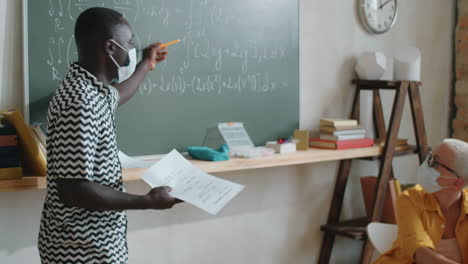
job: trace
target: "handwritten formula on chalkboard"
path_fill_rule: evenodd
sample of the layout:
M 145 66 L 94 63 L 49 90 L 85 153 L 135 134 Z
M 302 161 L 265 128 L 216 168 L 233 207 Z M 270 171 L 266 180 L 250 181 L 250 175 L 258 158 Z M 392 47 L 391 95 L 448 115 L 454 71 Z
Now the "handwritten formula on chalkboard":
M 131 154 L 150 154 L 167 152 L 174 148 L 182 150 L 189 145 L 200 145 L 207 128 L 219 122 L 234 121 L 243 122 L 255 143 L 261 145 L 268 140 L 289 135 L 298 124 L 299 112 L 299 77 L 298 2 L 287 0 L 241 0 L 237 1 L 221 0 L 55 0 L 41 1 L 27 0 L 27 32 L 28 48 L 26 52 L 29 64 L 27 68 L 30 118 L 34 122 L 44 122 L 49 99 L 67 72 L 69 64 L 78 59 L 73 34 L 75 20 L 82 11 L 97 6 L 111 8 L 123 14 L 134 31 L 136 47 L 140 50 L 155 42 L 168 42 L 180 38 L 180 43 L 170 46 L 168 59 L 157 66 L 156 70 L 150 73 L 140 88 L 138 94 L 127 104 L 120 108 L 117 114 L 117 128 L 119 147 Z

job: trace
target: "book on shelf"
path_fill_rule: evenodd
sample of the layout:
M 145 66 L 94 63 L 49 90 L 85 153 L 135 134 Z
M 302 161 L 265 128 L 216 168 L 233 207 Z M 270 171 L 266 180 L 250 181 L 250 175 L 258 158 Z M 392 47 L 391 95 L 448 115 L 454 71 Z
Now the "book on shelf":
M 0 135 L 0 147 L 5 146 L 16 146 L 18 142 L 17 140 L 17 136 L 15 135 Z
M 46 137 L 39 125 L 31 125 L 31 127 L 37 138 L 40 142 L 45 149 L 46 147 Z
M 346 129 L 337 130 L 333 127 L 321 127 L 320 129 L 320 133 L 322 134 L 333 135 L 337 136 L 340 135 L 359 134 L 365 134 L 366 132 L 366 130 L 358 126 L 354 127 L 346 127 Z
M 33 136 L 35 141 L 39 146 L 41 152 L 46 158 L 46 149 L 39 137 L 35 130 L 33 125 L 30 126 L 32 131 L 33 131 L 32 136 Z
M 408 139 L 406 139 L 398 138 L 397 141 L 396 145 L 398 146 L 407 145 L 408 145 Z M 377 139 L 375 144 L 380 146 L 384 146 L 386 142 L 384 141 L 386 140 L 381 140 L 379 139 L 378 141 Z
M 403 151 L 408 150 L 412 148 L 408 143 L 408 139 L 406 139 L 398 138 L 397 141 L 395 148 L 395 151 Z M 379 139 L 378 141 L 377 139 L 375 144 L 379 146 L 385 146 L 385 140 L 383 140 Z
M 18 141 L 15 128 L 8 123 L 1 119 L 5 116 L 2 115 L 0 118 L 0 180 L 18 179 L 22 177 L 22 171 L 21 164 L 18 151 Z
M 5 156 L 0 157 L 0 168 L 21 167 L 20 166 L 20 162 L 19 158 L 15 155 L 11 155 L 13 156 L 9 156 L 5 157 Z
M 41 150 L 39 140 L 35 137 L 32 129 L 28 126 L 23 118 L 19 112 L 15 111 L 0 111 L 0 113 L 9 124 L 15 128 L 18 138 L 18 144 L 21 161 L 21 163 L 23 166 L 23 170 L 33 175 L 42 176 L 46 176 L 46 157 Z
M 1 114 L 1 110 L 0 112 L 0 136 L 16 136 L 16 131 L 14 127 L 8 124 L 8 123 L 3 120 L 4 118 L 5 117 Z
M 347 127 L 358 126 L 358 124 L 357 120 L 348 119 L 330 118 L 324 118 L 320 120 L 320 126 L 323 127 Z
M 320 134 L 320 139 L 325 140 L 339 141 L 344 140 L 362 139 L 365 138 L 365 134 L 354 134 L 340 135 L 336 135 Z
M 325 140 L 318 138 L 311 138 L 309 142 L 310 147 L 320 148 L 325 149 L 346 149 L 357 148 L 370 147 L 374 145 L 374 140 L 369 138 L 358 139 L 350 140 L 343 140 L 339 141 L 329 140 Z
M 395 147 L 395 151 L 403 151 L 408 150 L 412 148 L 410 145 L 400 145 L 402 146 L 397 146 Z
M 0 168 L 0 180 L 6 180 L 19 179 L 22 177 L 23 173 L 22 167 L 12 167 L 8 168 Z
M 365 131 L 366 130 L 362 127 L 358 125 L 356 126 L 342 126 L 338 127 L 330 126 L 320 126 L 320 130 L 324 132 L 334 132 L 343 131 L 342 133 L 347 133 L 345 132 L 344 131 L 357 130 L 361 131 Z M 358 131 L 354 131 L 352 132 L 356 132 Z
M 4 146 L 0 147 L 0 157 L 5 157 L 16 156 L 18 155 L 18 151 L 17 146 Z

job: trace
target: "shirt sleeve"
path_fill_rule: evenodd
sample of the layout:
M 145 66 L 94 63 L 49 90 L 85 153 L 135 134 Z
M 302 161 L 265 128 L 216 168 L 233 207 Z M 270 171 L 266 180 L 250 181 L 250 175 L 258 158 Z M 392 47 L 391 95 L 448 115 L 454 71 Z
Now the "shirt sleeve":
M 76 106 L 69 106 L 61 111 L 60 115 L 55 122 L 55 128 L 53 142 L 54 167 L 57 173 L 57 177 L 61 178 L 82 179 L 93 180 L 93 171 L 96 161 L 98 132 L 97 119 L 95 113 L 91 107 L 84 105 L 78 105 Z
M 399 229 L 398 234 L 398 238 L 401 242 L 401 249 L 406 258 L 410 259 L 414 258 L 415 251 L 420 247 L 427 247 L 433 249 L 435 248 L 433 243 L 431 239 L 427 233 L 425 229 L 422 221 L 417 209 L 407 195 L 400 195 L 397 202 L 398 218 L 398 223 Z
M 113 106 L 113 111 L 115 111 L 119 105 L 120 97 L 120 93 L 114 86 L 110 85 L 109 86 L 111 90 L 111 95 L 113 103 L 112 108 Z

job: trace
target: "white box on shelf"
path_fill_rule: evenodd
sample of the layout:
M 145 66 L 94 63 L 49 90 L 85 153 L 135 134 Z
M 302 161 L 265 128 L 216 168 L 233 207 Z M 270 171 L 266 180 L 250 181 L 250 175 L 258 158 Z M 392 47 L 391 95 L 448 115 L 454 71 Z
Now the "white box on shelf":
M 394 58 L 394 76 L 395 80 L 417 81 L 421 81 L 421 53 L 419 49 L 415 47 L 408 47 L 403 49 L 402 49 L 397 52 Z
M 275 141 L 270 141 L 266 143 L 266 147 L 274 149 L 276 153 L 292 153 L 296 152 L 296 145 L 297 143 L 293 141 L 294 142 L 281 143 L 281 144 Z

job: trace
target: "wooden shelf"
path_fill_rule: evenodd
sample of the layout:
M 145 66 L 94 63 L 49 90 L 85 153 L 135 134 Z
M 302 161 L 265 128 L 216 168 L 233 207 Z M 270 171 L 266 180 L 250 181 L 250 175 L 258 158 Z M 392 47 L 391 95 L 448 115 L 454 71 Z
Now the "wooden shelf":
M 383 89 L 394 90 L 399 88 L 402 82 L 403 81 L 396 81 L 376 80 L 353 80 L 352 83 L 361 87 L 359 88 L 365 90 Z M 421 85 L 421 82 L 411 82 L 417 85 Z
M 38 177 L 24 177 L 20 179 L 8 180 L 0 180 L 0 191 L 16 191 L 25 190 L 38 189 L 42 189 L 46 187 L 46 177 L 44 176 L 40 176 Z
M 330 224 L 322 225 L 321 228 L 322 231 L 328 231 L 348 237 L 354 239 L 362 240 L 362 239 L 366 238 L 367 234 L 366 232 L 366 228 L 369 222 L 367 217 L 362 217 L 364 218 L 360 218 L 346 221 L 335 224 Z
M 246 159 L 234 158 L 227 161 L 213 162 L 194 160 L 190 160 L 193 164 L 208 173 L 215 173 L 255 169 L 305 164 L 359 158 L 364 158 L 379 157 L 383 152 L 383 147 L 377 146 L 372 147 L 342 150 L 328 150 L 312 148 L 306 151 L 298 151 L 294 153 L 284 154 L 276 154 L 272 156 L 250 159 Z M 42 189 L 46 188 L 46 177 L 22 177 L 24 178 L 13 180 L 0 180 L 0 191 L 12 191 L 38 189 Z M 147 169 L 122 169 L 123 177 L 124 181 L 131 181 L 140 180 L 140 177 Z M 413 151 L 405 151 L 404 155 L 414 153 Z M 394 155 L 398 155 L 397 151 Z
M 418 151 L 417 147 L 413 145 L 409 145 L 409 148 L 407 149 L 399 150 L 395 150 L 394 157 L 404 156 L 413 154 L 417 154 L 418 152 Z M 371 157 L 367 157 L 361 158 L 359 159 L 368 160 L 375 160 L 379 159 L 379 156 L 373 156 Z

